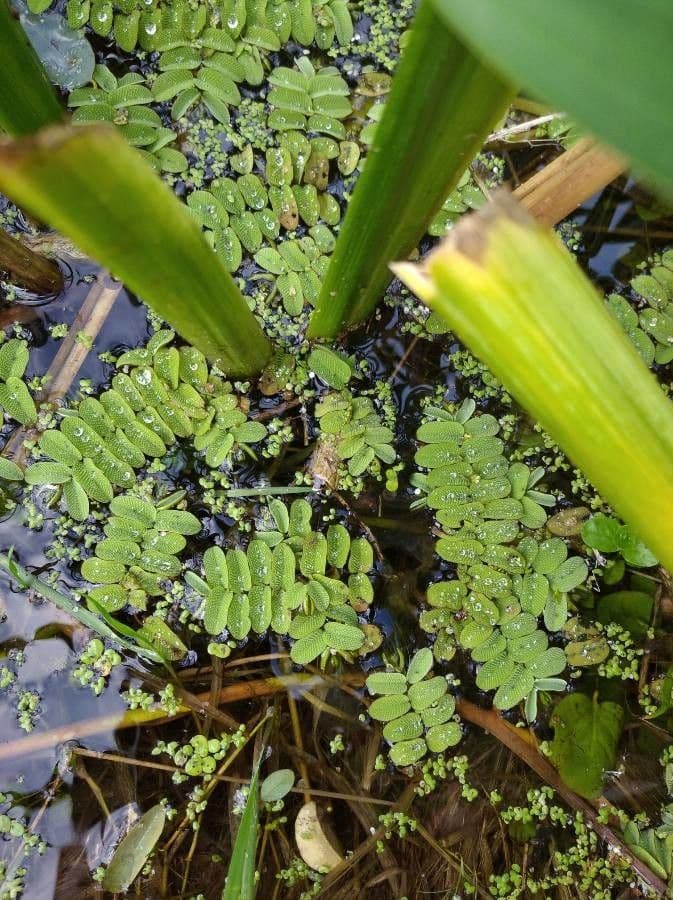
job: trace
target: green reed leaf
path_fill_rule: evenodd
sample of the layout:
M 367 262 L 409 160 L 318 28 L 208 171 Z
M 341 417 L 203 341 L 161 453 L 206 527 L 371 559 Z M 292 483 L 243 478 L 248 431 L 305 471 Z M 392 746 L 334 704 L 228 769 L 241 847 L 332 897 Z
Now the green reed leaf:
M 309 329 L 311 337 L 334 337 L 343 326 L 362 321 L 381 299 L 391 276 L 387 267 L 391 260 L 406 257 L 422 237 L 428 225 L 465 169 L 466 162 L 476 154 L 485 136 L 505 110 L 512 91 L 446 28 L 429 0 L 421 0 L 408 44 L 402 57 L 367 164 L 348 209 Z
M 629 523 L 666 566 L 673 567 L 673 523 L 669 514 L 673 501 L 673 410 L 670 402 L 574 260 L 556 238 L 530 221 L 523 211 L 503 199 L 462 221 L 430 256 L 421 271 L 408 264 L 395 267 L 407 284 L 447 321 L 460 337 L 487 365 L 522 405 L 540 422 L 625 521 Z M 519 503 L 512 499 L 495 503 Z
M 45 126 L 61 121 L 63 117 L 63 112 L 44 68 L 7 0 L 0 0 L 0 58 L 2 62 L 0 69 L 0 129 L 13 136 L 30 135 Z
M 262 368 L 270 353 L 270 346 L 237 287 L 206 243 L 191 216 L 141 158 L 113 129 L 103 125 L 72 128 L 53 128 L 35 137 L 0 145 L 0 188 L 39 218 L 63 232 L 97 260 L 108 266 L 186 339 L 222 369 L 233 374 L 250 374 Z
M 632 158 L 634 163 L 669 193 L 673 193 L 673 164 L 668 148 L 673 140 L 673 125 L 667 113 L 666 97 L 670 95 L 670 44 L 673 33 L 673 9 L 667 0 L 652 0 L 642 5 L 626 0 L 615 0 L 608 4 L 568 0 L 562 4 L 520 0 L 503 4 L 497 0 L 433 0 L 436 11 L 479 54 L 514 83 L 522 83 L 530 92 L 572 115 L 582 124 Z M 595 62 L 602 59 L 601 78 L 595 78 Z

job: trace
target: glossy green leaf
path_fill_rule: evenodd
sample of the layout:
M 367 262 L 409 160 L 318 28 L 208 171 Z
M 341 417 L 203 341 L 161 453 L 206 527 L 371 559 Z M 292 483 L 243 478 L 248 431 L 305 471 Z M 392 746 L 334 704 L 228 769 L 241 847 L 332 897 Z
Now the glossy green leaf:
M 272 803 L 282 799 L 287 795 L 294 785 L 295 779 L 295 773 L 290 769 L 280 769 L 267 776 L 262 782 L 260 788 L 260 795 L 263 802 Z
M 555 734 L 550 746 L 550 757 L 565 783 L 575 792 L 588 799 L 593 799 L 601 795 L 605 774 L 616 767 L 617 748 L 621 732 L 624 714 L 620 706 L 611 702 L 599 702 L 597 697 L 590 698 L 583 694 L 575 693 L 565 697 L 555 706 L 551 721 Z
M 0 69 L 0 128 L 11 135 L 19 136 L 32 134 L 43 127 L 63 120 L 63 112 L 44 68 L 7 0 L 0 0 L 0 58 L 2 62 Z
M 249 374 L 262 368 L 271 349 L 242 295 L 203 238 L 196 223 L 169 190 L 115 130 L 106 126 L 86 126 L 74 128 L 52 128 L 35 138 L 4 144 L 0 152 L 0 188 L 28 210 L 66 235 L 121 278 L 187 340 L 228 373 Z
M 125 892 L 133 882 L 147 861 L 162 833 L 166 821 L 165 808 L 160 804 L 156 804 L 137 821 L 132 826 L 116 850 L 112 859 L 105 872 L 102 886 L 104 890 L 113 893 Z

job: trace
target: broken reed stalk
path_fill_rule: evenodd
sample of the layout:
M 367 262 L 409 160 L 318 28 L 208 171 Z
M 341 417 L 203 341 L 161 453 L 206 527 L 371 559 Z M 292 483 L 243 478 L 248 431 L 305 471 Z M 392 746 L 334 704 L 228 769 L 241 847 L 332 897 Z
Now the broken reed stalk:
M 541 225 L 552 226 L 558 223 L 586 200 L 599 191 L 624 172 L 626 162 L 590 138 L 583 138 L 522 184 L 513 192 L 513 196 Z
M 0 227 L 0 273 L 4 274 L 10 282 L 37 294 L 59 294 L 63 289 L 64 281 L 62 271 L 56 262 L 33 251 L 16 238 L 8 234 L 4 229 Z
M 591 481 L 624 521 L 628 522 L 666 566 L 673 569 L 673 406 L 579 266 L 557 237 L 534 222 L 511 197 L 503 193 L 479 212 L 465 217 L 420 266 L 402 262 L 393 268 L 403 282 L 447 322 L 462 342 L 483 361 L 520 404 L 536 419 Z

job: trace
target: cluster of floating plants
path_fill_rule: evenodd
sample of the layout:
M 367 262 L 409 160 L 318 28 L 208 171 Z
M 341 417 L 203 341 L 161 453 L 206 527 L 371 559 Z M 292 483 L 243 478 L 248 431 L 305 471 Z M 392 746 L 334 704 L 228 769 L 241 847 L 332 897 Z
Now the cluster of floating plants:
M 148 597 L 163 596 L 165 581 L 179 575 L 182 567 L 178 554 L 187 546 L 185 535 L 192 536 L 201 531 L 201 524 L 195 516 L 184 510 L 169 508 L 182 497 L 169 496 L 153 503 L 130 494 L 120 494 L 110 501 L 110 516 L 103 528 L 105 537 L 96 543 L 93 556 L 83 561 L 80 572 L 87 581 L 99 585 L 88 592 L 87 600 L 94 609 L 101 607 L 108 612 L 115 612 L 129 605 L 139 610 L 146 610 Z
M 256 387 L 231 382 L 198 351 L 161 326 L 144 346 L 120 354 L 106 388 L 51 409 L 36 404 L 25 381 L 29 345 L 17 336 L 0 344 L 0 406 L 6 418 L 26 427 L 27 467 L 0 458 L 0 481 L 28 485 L 24 504 L 61 505 L 54 529 L 77 567 L 72 613 L 88 616 L 105 628 L 72 653 L 74 681 L 97 696 L 122 679 L 124 649 L 151 650 L 151 662 L 208 665 L 217 686 L 227 657 L 266 645 L 285 673 L 302 667 L 348 677 L 369 692 L 360 722 L 379 726 L 392 765 L 415 770 L 421 797 L 453 774 L 470 800 L 465 758 L 442 756 L 463 739 L 454 687 L 500 710 L 516 710 L 534 724 L 549 692 L 562 692 L 591 665 L 599 679 L 637 679 L 643 650 L 625 625 L 587 615 L 594 585 L 608 588 L 602 607 L 618 610 L 620 599 L 612 588 L 657 560 L 628 528 L 613 517 L 583 515 L 564 533 L 546 517 L 567 485 L 555 479 L 559 497 L 541 488 L 549 476 L 541 466 L 529 466 L 517 429 L 523 422 L 495 378 L 463 347 L 446 351 L 474 399 L 490 399 L 500 417 L 477 411 L 473 399 L 460 406 L 427 405 L 416 438 L 413 509 L 433 511 L 432 526 L 419 515 L 413 526 L 435 538 L 432 584 L 427 585 L 427 558 L 419 565 L 424 594 L 410 662 L 385 626 L 388 572 L 368 523 L 369 501 L 387 502 L 390 497 L 359 497 L 369 479 L 383 480 L 394 505 L 409 501 L 397 485 L 411 434 L 390 383 L 374 380 L 372 359 L 308 342 L 303 331 L 324 281 L 344 210 L 386 108 L 393 69 L 413 2 L 321 0 L 67 0 L 59 5 L 92 57 L 76 87 L 63 81 L 74 123 L 110 122 L 172 186 L 272 338 L 275 350 Z M 607 305 L 650 367 L 673 360 L 673 251 L 652 257 L 624 295 L 610 294 Z M 214 773 L 250 739 L 244 727 L 224 732 L 220 729 L 154 745 L 174 764 L 173 782 L 204 779 L 186 801 L 186 818 L 197 832 Z M 442 237 L 501 179 L 505 163 L 491 152 L 477 157 L 427 226 L 427 239 Z M 671 877 L 671 810 L 665 807 L 661 824 L 622 821 L 625 845 L 661 879 Z M 601 859 L 597 836 L 581 821 L 553 808 L 552 820 L 577 836 L 576 846 L 554 857 L 555 874 L 527 883 L 548 890 Z M 429 337 L 449 331 L 444 321 L 396 289 L 388 301 L 395 309 L 395 328 Z M 42 714 L 39 695 L 6 666 L 0 668 L 0 690 L 12 690 L 21 727 L 30 730 Z M 548 823 L 550 794 L 528 795 L 534 811 L 512 807 L 498 814 L 507 827 Z M 670 690 L 669 676 L 658 676 L 641 695 L 648 714 L 659 715 Z M 154 696 L 132 685 L 122 696 L 133 710 L 157 712 Z M 500 882 L 490 879 L 493 896 L 518 896 L 515 867 Z M 186 710 L 170 684 L 157 694 L 168 717 Z M 4 566 L 25 589 L 37 582 L 18 578 L 10 554 Z M 53 0 L 29 0 L 32 13 L 44 13 Z M 23 834 L 3 813 L 0 833 Z M 596 566 L 590 582 L 581 542 Z M 360 14 L 357 41 L 343 53 L 355 34 L 351 13 Z M 393 812 L 400 836 L 410 819 Z M 308 499 L 278 499 L 305 490 Z M 282 820 L 267 823 L 266 839 Z
M 669 364 L 673 359 L 673 251 L 669 250 L 651 259 L 648 264 L 648 271 L 634 277 L 630 282 L 631 298 L 615 293 L 609 295 L 606 302 L 642 358 L 648 366 Z
M 422 648 L 411 658 L 406 673 L 388 671 L 374 672 L 367 677 L 366 685 L 370 694 L 379 696 L 369 705 L 368 712 L 372 718 L 383 723 L 383 737 L 390 744 L 389 757 L 396 766 L 409 766 L 418 762 L 428 753 L 441 753 L 460 742 L 462 735 L 461 725 L 455 714 L 456 705 L 454 696 L 449 693 L 447 679 L 441 676 L 427 677 L 432 670 L 434 659 L 430 648 Z
M 348 44 L 353 36 L 353 25 L 346 0 L 329 0 L 314 7 L 312 0 L 214 0 L 194 6 L 183 0 L 141 2 L 137 0 L 68 0 L 66 10 L 68 24 L 76 29 L 88 24 L 94 33 L 102 37 L 112 37 L 123 51 L 132 52 L 138 45 L 142 50 L 153 51 L 195 42 L 214 24 L 221 24 L 222 34 L 241 44 L 241 49 L 253 56 L 256 49 L 276 51 L 291 38 L 298 43 L 308 47 L 315 42 L 323 50 L 329 49 L 335 41 L 339 44 Z M 28 7 L 33 14 L 42 13 L 52 5 L 53 0 L 30 0 Z
M 476 682 L 482 690 L 495 690 L 494 706 L 507 710 L 530 697 L 532 711 L 537 690 L 564 686 L 548 682 L 567 667 L 564 650 L 549 646 L 548 634 L 562 630 L 568 615 L 567 594 L 586 580 L 588 572 L 584 559 L 568 555 L 566 544 L 559 538 L 546 538 L 541 531 L 547 518 L 543 505 L 553 505 L 556 499 L 534 488 L 544 476 L 544 470 L 530 470 L 525 464 L 508 462 L 496 419 L 487 414 L 475 414 L 474 402 L 468 400 L 457 410 L 428 406 L 416 437 L 423 443 L 415 455 L 416 464 L 429 472 L 415 475 L 414 484 L 425 496 L 414 505 L 432 508 L 443 532 L 435 544 L 437 554 L 456 569 L 451 578 L 432 583 L 427 590 L 428 609 L 420 614 L 420 627 L 435 637 L 434 654 L 438 660 L 451 660 L 459 647 L 468 651 L 479 667 Z M 538 626 L 542 616 L 545 630 Z
M 262 518 L 267 527 L 256 530 L 246 548 L 234 547 L 225 551 L 217 546 L 209 547 L 203 555 L 203 577 L 192 570 L 186 573 L 185 580 L 203 599 L 203 626 L 211 636 L 220 636 L 226 632 L 233 640 L 242 641 L 252 632 L 259 635 L 270 629 L 278 635 L 287 635 L 294 640 L 290 654 L 294 662 L 303 665 L 321 657 L 323 666 L 331 656 L 339 654 L 351 659 L 353 654 L 370 652 L 375 629 L 359 622 L 358 613 L 366 612 L 375 595 L 369 575 L 373 568 L 373 550 L 365 537 L 351 538 L 346 528 L 338 523 L 329 524 L 326 533 L 311 529 L 312 506 L 303 499 L 295 500 L 288 508 L 283 501 L 274 498 Z
M 60 426 L 41 432 L 35 453 L 45 459 L 27 467 L 25 478 L 30 485 L 59 486 L 68 514 L 81 522 L 89 516 L 89 500 L 109 504 L 117 488 L 128 489 L 134 484 L 134 471 L 145 466 L 148 459 L 163 457 L 178 438 L 192 437 L 196 451 L 204 451 L 207 465 L 217 468 L 239 449 L 264 438 L 268 430 L 262 423 L 250 421 L 241 409 L 229 383 L 210 373 L 205 357 L 194 348 L 169 346 L 175 336 L 171 330 L 157 331 L 145 348 L 126 352 L 117 361 L 118 372 L 112 377 L 112 387 L 96 397 L 85 397 L 76 407 L 63 409 Z
M 0 408 L 11 418 L 24 425 L 30 425 L 35 423 L 37 419 L 37 410 L 30 392 L 23 379 L 29 360 L 29 353 L 26 341 L 14 338 L 4 342 L 0 347 Z

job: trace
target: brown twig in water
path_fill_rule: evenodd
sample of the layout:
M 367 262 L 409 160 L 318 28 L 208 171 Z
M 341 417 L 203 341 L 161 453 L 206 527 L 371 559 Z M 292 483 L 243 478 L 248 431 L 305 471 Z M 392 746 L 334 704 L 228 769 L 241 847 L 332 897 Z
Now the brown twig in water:
M 122 288 L 121 283 L 114 281 L 108 273 L 101 269 L 81 306 L 68 332 L 51 363 L 47 372 L 46 388 L 38 399 L 42 403 L 54 403 L 66 394 L 89 353 L 87 338 L 93 341 L 105 322 Z M 3 450 L 3 455 L 19 463 L 24 462 L 25 456 L 24 439 L 32 434 L 34 430 L 20 427 L 13 433 Z M 85 341 L 77 340 L 80 333 L 85 336 Z
M 180 771 L 179 767 L 169 764 L 140 759 L 102 751 L 96 751 L 84 748 L 76 748 L 72 751 L 73 755 L 140 768 L 145 768 L 172 773 Z M 316 789 L 312 789 L 311 795 L 337 800 L 382 806 L 395 806 L 394 802 L 380 798 Z M 234 784 L 247 785 L 252 780 L 243 776 L 235 776 L 219 775 L 214 777 L 219 781 Z M 289 792 L 303 796 L 304 790 L 300 788 L 292 787 Z

